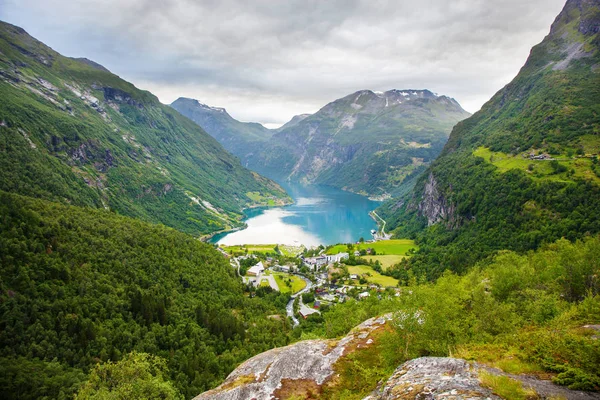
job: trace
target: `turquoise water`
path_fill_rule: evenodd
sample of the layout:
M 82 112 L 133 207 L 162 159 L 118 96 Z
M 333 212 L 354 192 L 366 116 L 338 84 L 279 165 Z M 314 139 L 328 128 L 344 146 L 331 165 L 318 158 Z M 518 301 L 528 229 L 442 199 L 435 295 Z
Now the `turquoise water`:
M 252 244 L 280 244 L 314 246 L 321 244 L 326 245 L 340 243 L 355 242 L 361 237 L 367 239 L 371 237 L 370 230 L 376 228 L 376 224 L 367 214 L 381 204 L 370 200 L 365 197 L 324 186 L 289 184 L 281 184 L 294 199 L 295 204 L 284 207 L 261 209 L 254 209 L 246 211 L 248 228 L 240 231 L 214 236 L 211 242 L 229 245 Z

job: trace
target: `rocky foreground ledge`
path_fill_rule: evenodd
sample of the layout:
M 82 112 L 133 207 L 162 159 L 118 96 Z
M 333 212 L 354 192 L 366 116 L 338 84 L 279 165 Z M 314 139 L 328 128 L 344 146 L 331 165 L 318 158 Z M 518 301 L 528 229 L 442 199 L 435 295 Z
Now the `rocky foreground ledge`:
M 318 399 L 324 388 L 336 386 L 335 364 L 356 351 L 367 351 L 374 342 L 373 338 L 383 331 L 391 315 L 367 320 L 356 328 L 341 340 L 315 340 L 303 341 L 286 347 L 274 349 L 258 355 L 246 361 L 230 374 L 222 385 L 210 391 L 201 394 L 193 400 L 235 400 L 308 399 Z M 481 385 L 478 375 L 482 370 L 495 375 L 504 375 L 520 380 L 525 388 L 531 388 L 540 394 L 539 398 L 600 399 L 598 394 L 572 391 L 532 377 L 509 375 L 495 369 L 453 358 L 424 357 L 409 361 L 399 366 L 389 379 L 363 400 L 425 399 L 502 399 L 489 389 Z

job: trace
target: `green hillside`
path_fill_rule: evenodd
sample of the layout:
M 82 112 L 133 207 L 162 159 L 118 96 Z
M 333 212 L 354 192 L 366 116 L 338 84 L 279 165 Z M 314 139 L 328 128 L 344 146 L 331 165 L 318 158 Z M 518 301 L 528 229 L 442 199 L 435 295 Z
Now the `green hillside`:
M 242 284 L 227 260 L 212 247 L 176 230 L 119 216 L 107 211 L 63 205 L 0 192 L 0 397 L 4 399 L 68 399 L 87 378 L 87 372 L 98 362 L 124 359 L 133 351 L 153 354 L 166 360 L 167 377 L 185 397 L 189 398 L 216 385 L 240 362 L 259 352 L 286 344 L 289 325 L 286 319 L 268 319 L 267 315 L 284 314 L 288 296 L 265 292 L 252 299 L 244 295 Z
M 169 107 L 161 104 L 151 93 L 141 90 L 88 60 L 66 58 L 34 39 L 21 29 L 6 23 L 0 23 L 0 170 L 0 190 L 72 204 L 108 208 L 118 213 L 170 226 L 194 235 L 200 235 L 239 225 L 243 207 L 288 202 L 289 198 L 278 185 L 245 169 L 212 138 L 195 124 Z M 257 192 L 266 200 L 257 203 L 248 195 Z
M 525 251 L 563 237 L 573 240 L 600 231 L 600 194 L 598 156 L 600 139 L 600 36 L 597 31 L 600 21 L 599 1 L 569 0 L 553 25 L 550 33 L 543 42 L 532 49 L 529 59 L 516 78 L 498 93 L 477 113 L 454 128 L 441 155 L 421 177 L 412 192 L 385 205 L 380 212 L 397 235 L 416 238 L 421 250 L 410 262 L 417 271 L 434 278 L 446 269 L 463 271 L 475 262 L 497 250 L 506 249 Z M 406 265 L 398 270 L 398 277 L 406 274 Z
M 239 157 L 244 165 L 247 163 L 247 157 L 252 157 L 255 153 L 259 151 L 272 136 L 274 132 L 257 123 L 246 123 L 236 120 L 229 115 L 225 109 L 212 107 L 206 105 L 198 102 L 197 100 L 185 98 L 179 98 L 171 104 L 173 108 L 199 125 L 204 130 L 217 140 L 226 149 L 233 154 Z

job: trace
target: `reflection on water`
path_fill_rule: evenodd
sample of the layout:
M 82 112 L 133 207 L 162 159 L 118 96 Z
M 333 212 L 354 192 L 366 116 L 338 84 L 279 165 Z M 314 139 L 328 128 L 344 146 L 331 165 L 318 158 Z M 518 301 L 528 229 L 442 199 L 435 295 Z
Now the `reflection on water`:
M 295 201 L 295 205 L 285 207 L 266 209 L 255 209 L 246 211 L 248 228 L 241 231 L 215 236 L 212 241 L 228 245 L 257 243 L 267 244 L 275 243 L 282 244 L 314 246 L 320 244 L 331 244 L 357 241 L 360 237 L 369 238 L 371 229 L 376 227 L 374 221 L 369 217 L 368 212 L 376 208 L 379 204 L 364 197 L 329 187 L 317 186 L 309 186 L 282 184 Z

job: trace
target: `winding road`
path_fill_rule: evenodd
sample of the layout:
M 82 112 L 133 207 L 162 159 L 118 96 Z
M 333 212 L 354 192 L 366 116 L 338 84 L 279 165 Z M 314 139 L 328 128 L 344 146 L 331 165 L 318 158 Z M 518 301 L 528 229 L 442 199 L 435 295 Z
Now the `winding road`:
M 306 282 L 306 287 L 300 291 L 292 295 L 291 298 L 286 307 L 287 316 L 291 318 L 293 322 L 293 327 L 299 326 L 299 321 L 294 315 L 294 302 L 297 297 L 302 294 L 307 292 L 314 286 L 312 282 L 307 278 L 303 275 L 295 274 L 301 278 Z

